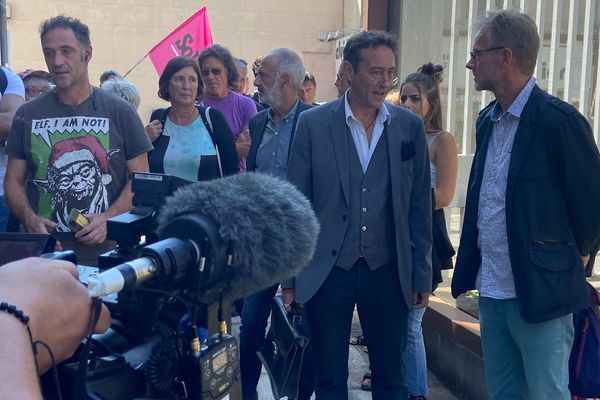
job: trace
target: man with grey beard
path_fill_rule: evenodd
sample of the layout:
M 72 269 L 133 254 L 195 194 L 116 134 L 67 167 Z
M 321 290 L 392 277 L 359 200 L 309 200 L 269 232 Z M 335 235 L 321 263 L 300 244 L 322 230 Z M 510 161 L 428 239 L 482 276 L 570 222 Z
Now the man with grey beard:
M 255 171 L 269 174 L 286 179 L 289 155 L 299 114 L 312 107 L 299 101 L 298 93 L 304 79 L 305 69 L 299 56 L 291 50 L 284 48 L 270 50 L 263 58 L 255 78 L 254 84 L 258 89 L 260 102 L 271 107 L 258 113 L 249 122 L 251 144 L 247 160 L 247 171 Z M 271 307 L 271 300 L 276 293 L 279 284 L 244 298 L 240 332 L 240 356 L 242 387 L 242 396 L 244 400 L 258 400 L 257 387 L 261 371 L 261 364 L 256 355 L 265 337 L 265 331 Z M 312 366 L 312 359 L 306 350 L 298 396 L 299 400 L 310 400 L 314 385 L 314 370 Z

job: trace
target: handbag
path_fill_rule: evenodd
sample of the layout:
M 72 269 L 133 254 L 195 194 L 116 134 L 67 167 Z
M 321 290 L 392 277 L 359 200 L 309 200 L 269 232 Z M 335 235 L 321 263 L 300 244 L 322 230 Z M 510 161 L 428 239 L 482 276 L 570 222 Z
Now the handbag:
M 302 317 L 294 312 L 287 312 L 280 297 L 274 297 L 271 304 L 271 323 L 268 333 L 257 354 L 269 377 L 274 398 L 279 399 L 285 396 L 296 399 L 298 390 L 304 352 L 309 343 L 309 339 L 301 333 L 300 326 Z
M 573 314 L 574 332 L 574 341 L 569 360 L 569 388 L 573 396 L 578 396 L 586 398 L 596 398 L 600 396 L 600 296 L 597 290 L 587 282 L 587 286 L 591 296 L 592 304 L 588 307 Z

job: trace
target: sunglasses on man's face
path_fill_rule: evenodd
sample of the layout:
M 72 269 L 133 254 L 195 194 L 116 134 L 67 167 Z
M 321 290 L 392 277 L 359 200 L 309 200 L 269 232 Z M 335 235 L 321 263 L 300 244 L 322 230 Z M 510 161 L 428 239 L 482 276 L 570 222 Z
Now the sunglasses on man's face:
M 217 76 L 221 74 L 222 73 L 222 69 L 215 68 L 213 69 L 209 69 L 201 70 L 201 71 L 202 76 L 207 76 L 212 73 L 212 75 Z

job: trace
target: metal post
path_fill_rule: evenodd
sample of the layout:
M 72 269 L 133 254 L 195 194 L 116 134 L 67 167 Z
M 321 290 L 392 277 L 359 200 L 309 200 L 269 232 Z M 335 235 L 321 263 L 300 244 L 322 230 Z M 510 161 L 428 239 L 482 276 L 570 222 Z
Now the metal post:
M 553 6 L 551 32 L 550 55 L 548 63 L 548 82 L 547 91 L 551 94 L 557 96 L 558 94 L 559 71 L 558 58 L 558 50 L 560 46 L 561 20 L 562 11 L 561 6 L 562 3 L 558 0 L 553 0 Z
M 571 0 L 569 7 L 569 13 L 567 35 L 566 58 L 564 80 L 564 91 L 563 100 L 567 102 L 571 103 L 574 90 L 572 87 L 575 79 L 571 75 L 574 68 L 574 48 L 577 44 L 578 21 L 579 5 L 579 0 Z
M 461 148 L 461 154 L 465 155 L 469 155 L 474 152 L 471 145 L 473 132 L 473 100 L 474 94 L 472 82 L 472 77 L 470 73 L 465 73 L 465 80 L 464 102 L 463 117 L 463 132 Z M 477 0 L 469 0 L 468 9 L 468 19 L 469 23 L 475 21 L 477 13 Z M 467 43 L 466 48 L 471 50 L 473 41 L 474 41 L 472 29 L 467 29 Z
M 448 73 L 448 96 L 446 122 L 446 129 L 451 132 L 457 132 L 455 124 L 456 120 L 456 89 L 457 83 L 455 61 L 458 56 L 457 44 L 459 39 L 459 28 L 457 27 L 458 23 L 460 8 L 462 4 L 462 0 L 452 0 L 451 34 L 450 39 L 450 59 Z M 458 148 L 463 149 L 462 142 Z
M 8 66 L 8 46 L 7 19 L 6 4 L 6 0 L 0 0 L 0 64 L 4 66 Z

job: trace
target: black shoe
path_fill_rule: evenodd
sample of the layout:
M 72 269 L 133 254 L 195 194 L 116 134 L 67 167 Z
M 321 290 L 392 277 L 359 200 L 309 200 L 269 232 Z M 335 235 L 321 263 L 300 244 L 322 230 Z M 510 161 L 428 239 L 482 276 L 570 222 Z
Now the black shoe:
M 371 391 L 371 369 L 364 374 L 364 375 L 361 382 L 361 389 L 365 391 Z

